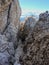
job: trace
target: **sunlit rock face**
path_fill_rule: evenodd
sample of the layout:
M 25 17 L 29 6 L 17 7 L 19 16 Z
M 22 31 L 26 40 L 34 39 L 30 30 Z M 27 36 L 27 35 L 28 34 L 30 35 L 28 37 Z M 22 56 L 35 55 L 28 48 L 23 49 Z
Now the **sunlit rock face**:
M 8 7 L 7 10 L 3 12 L 0 7 L 1 12 L 0 10 L 0 32 L 2 32 L 6 26 L 7 22 L 8 11 Z
M 36 19 L 32 17 L 34 16 L 29 16 L 31 17 L 27 17 L 25 21 L 24 28 L 25 29 L 27 29 L 25 30 L 29 32 L 32 31 L 34 26 L 35 26 L 36 22 Z
M 21 11 L 18 0 L 12 0 L 14 1 L 10 0 L 1 0 L 0 3 L 0 32 L 4 32 L 6 28 L 6 26 L 7 28 L 9 24 L 11 23 L 15 24 L 13 25 L 18 28 L 19 24 L 19 20 L 21 13 Z M 3 23 L 4 23 L 4 24 L 3 25 Z
M 18 36 L 17 35 L 19 28 L 19 19 L 21 14 L 21 10 L 19 5 L 19 1 L 17 0 L 0 0 L 0 65 L 14 65 L 15 63 L 13 62 L 16 62 L 15 55 L 16 52 L 15 51 L 17 47 L 16 47 L 18 42 L 17 41 Z M 19 60 L 18 59 L 18 61 L 19 61 Z
M 14 0 L 12 3 L 10 13 L 10 22 L 12 22 L 15 26 L 16 27 L 18 28 L 19 24 L 19 20 L 21 13 L 21 11 L 18 0 Z
M 7 21 L 11 24 L 8 25 L 7 29 L 6 28 L 5 35 L 6 35 L 6 37 L 8 37 L 8 39 L 11 41 L 13 40 L 14 43 L 16 41 L 17 33 L 19 28 L 19 19 L 21 14 L 21 11 L 18 0 L 14 0 L 11 5 L 11 3 L 10 14 L 9 14 L 10 16 L 9 16 L 9 20 Z M 13 37 L 11 38 L 11 37 Z M 9 36 L 9 37 L 8 36 Z
M 18 0 L 12 0 L 14 1 L 10 0 L 4 0 L 6 1 L 2 0 L 4 1 L 1 0 L 0 5 L 1 3 L 0 10 L 0 30 L 1 34 L 5 34 L 8 39 L 8 41 L 15 43 L 17 39 L 15 38 L 17 38 L 17 34 L 19 27 L 19 20 L 21 13 L 21 11 Z M 3 3 L 3 4 L 2 5 L 2 3 Z M 11 39 L 11 37 L 12 37 L 12 38 Z
M 0 0 L 0 7 L 4 7 L 6 5 L 6 6 L 12 2 L 12 0 Z M 3 6 L 3 5 L 5 5 Z

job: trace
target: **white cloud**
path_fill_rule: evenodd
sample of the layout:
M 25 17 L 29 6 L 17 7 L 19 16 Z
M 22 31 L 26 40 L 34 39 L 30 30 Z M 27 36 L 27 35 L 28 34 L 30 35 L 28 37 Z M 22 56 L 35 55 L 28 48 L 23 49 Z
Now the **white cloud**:
M 23 16 L 30 12 L 34 14 L 39 15 L 41 13 L 45 11 L 41 10 L 34 10 L 26 9 L 22 9 L 22 16 Z

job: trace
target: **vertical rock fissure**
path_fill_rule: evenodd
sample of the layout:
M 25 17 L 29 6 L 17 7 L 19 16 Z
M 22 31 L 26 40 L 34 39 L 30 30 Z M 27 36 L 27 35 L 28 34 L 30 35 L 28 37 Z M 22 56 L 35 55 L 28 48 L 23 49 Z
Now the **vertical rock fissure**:
M 10 3 L 8 11 L 7 19 L 7 23 L 2 33 L 3 35 L 9 25 L 10 24 L 9 20 L 10 18 L 10 14 L 11 4 L 13 3 Z

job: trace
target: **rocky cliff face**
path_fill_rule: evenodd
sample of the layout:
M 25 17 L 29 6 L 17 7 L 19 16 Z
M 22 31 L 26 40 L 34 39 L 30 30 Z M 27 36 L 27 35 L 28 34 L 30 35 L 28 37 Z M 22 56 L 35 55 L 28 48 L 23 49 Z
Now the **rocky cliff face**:
M 5 0 L 5 2 L 1 0 L 0 7 L 0 22 L 1 24 L 0 28 L 0 32 L 2 32 L 3 31 L 4 33 L 7 26 L 8 25 L 11 23 L 15 25 L 13 26 L 15 26 L 19 27 L 17 26 L 19 23 L 19 18 L 21 14 L 21 12 L 20 14 L 21 10 L 19 4 L 17 0 L 12 0 L 14 1 L 10 0 Z M 3 25 L 3 23 L 4 23 L 4 24 Z
M 14 65 L 17 60 L 15 58 L 15 51 L 17 47 L 18 43 L 17 38 L 18 36 L 17 35 L 19 28 L 19 20 L 21 13 L 21 11 L 18 0 L 0 0 L 0 65 Z
M 18 0 L 0 0 L 0 65 L 49 65 L 49 14 L 47 10 L 46 12 L 39 15 L 39 20 L 37 21 L 32 17 L 28 17 L 25 21 L 25 23 L 21 23 L 21 26 L 19 20 L 21 13 L 21 11 Z
M 47 12 L 43 13 L 44 15 L 40 14 L 39 21 L 38 20 L 34 27 L 32 27 L 33 28 L 32 32 L 29 30 L 30 32 L 29 32 L 29 35 L 28 32 L 25 33 L 25 31 L 23 33 L 28 34 L 25 38 L 25 41 L 22 42 L 24 43 L 23 52 L 24 54 L 20 57 L 20 62 L 22 65 L 49 65 L 49 21 L 48 21 L 49 19 L 47 20 L 47 18 L 49 17 L 49 13 L 47 13 Z M 30 24 L 27 25 L 29 27 Z M 30 21 L 31 23 L 32 21 Z M 46 18 L 46 19 L 45 18 Z M 28 22 L 29 22 L 29 21 Z M 26 24 L 25 25 L 26 25 Z M 28 29 L 29 29 L 29 28 Z M 22 36 L 22 35 L 21 36 Z

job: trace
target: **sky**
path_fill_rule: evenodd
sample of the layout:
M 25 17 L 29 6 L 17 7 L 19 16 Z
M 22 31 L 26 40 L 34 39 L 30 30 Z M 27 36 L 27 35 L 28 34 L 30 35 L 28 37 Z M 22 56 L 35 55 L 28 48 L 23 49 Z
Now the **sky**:
M 31 12 L 38 15 L 39 13 L 49 10 L 49 0 L 19 0 L 22 12 L 22 15 L 27 14 L 25 13 Z

